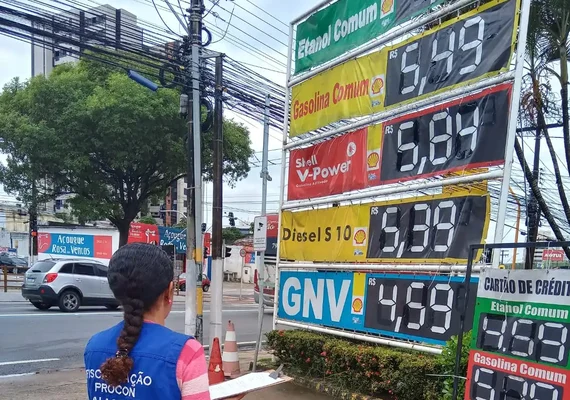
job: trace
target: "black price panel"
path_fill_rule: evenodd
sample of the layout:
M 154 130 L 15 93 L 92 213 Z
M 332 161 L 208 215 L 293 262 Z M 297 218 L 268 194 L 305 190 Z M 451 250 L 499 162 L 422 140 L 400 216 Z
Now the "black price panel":
M 470 393 L 466 393 L 466 399 L 481 400 L 566 400 L 564 387 L 558 383 L 547 383 L 540 380 L 520 376 L 479 366 L 472 368 Z
M 506 70 L 509 65 L 514 46 L 515 38 L 514 31 L 517 0 L 491 2 L 444 24 L 434 32 L 400 44 L 388 52 L 386 76 L 386 91 L 384 105 L 387 107 L 428 95 L 482 78 L 491 74 Z
M 419 276 L 413 276 L 382 274 L 367 274 L 367 283 L 365 318 L 364 326 L 368 330 L 384 333 L 389 332 L 402 338 L 416 340 L 420 337 L 422 341 L 438 344 L 443 344 L 459 332 L 461 312 L 465 304 L 465 298 L 466 284 L 463 277 Z M 471 329 L 475 304 L 475 296 L 471 295 L 471 300 L 466 308 L 465 330 Z M 472 294 L 477 290 L 477 280 L 470 282 Z
M 517 357 L 521 357 L 534 362 L 547 363 L 559 366 L 566 367 L 568 363 L 569 350 L 566 343 L 569 333 L 570 323 L 563 323 L 508 316 L 504 314 L 489 314 L 480 314 L 479 325 L 477 333 L 477 348 L 487 351 Z
M 505 113 L 509 108 L 512 84 L 504 84 L 483 91 L 474 95 L 460 99 L 388 121 L 383 124 L 384 130 L 381 159 L 380 184 L 384 184 L 438 175 L 448 172 L 503 164 L 508 126 L 508 120 Z
M 425 198 L 406 199 L 399 203 L 395 202 L 386 205 L 370 207 L 369 239 L 367 253 L 367 259 L 395 260 L 398 262 L 424 260 L 450 262 L 467 259 L 469 245 L 481 243 L 486 236 L 490 212 L 489 195 L 439 195 Z

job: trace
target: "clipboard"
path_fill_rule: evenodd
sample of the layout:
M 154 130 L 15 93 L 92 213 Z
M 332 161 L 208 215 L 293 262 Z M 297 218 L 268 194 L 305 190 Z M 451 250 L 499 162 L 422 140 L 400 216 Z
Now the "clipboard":
M 244 395 L 259 390 L 276 385 L 292 381 L 292 377 L 282 376 L 282 365 L 277 370 L 273 370 L 262 372 L 246 374 L 238 378 L 223 382 L 209 387 L 211 400 L 218 400 L 230 397 L 234 397 L 240 395 Z

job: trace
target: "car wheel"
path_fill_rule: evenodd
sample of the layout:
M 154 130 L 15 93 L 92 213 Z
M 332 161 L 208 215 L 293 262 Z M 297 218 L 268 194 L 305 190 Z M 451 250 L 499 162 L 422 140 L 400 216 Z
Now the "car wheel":
M 46 304 L 41 302 L 31 302 L 31 304 L 35 307 L 40 310 L 47 310 L 51 308 L 51 305 Z
M 78 293 L 72 290 L 68 290 L 63 293 L 62 294 L 59 299 L 59 307 L 61 311 L 66 312 L 74 312 L 78 310 L 80 306 L 80 297 Z
M 204 285 L 203 287 L 203 291 L 206 292 L 208 292 L 210 287 L 210 285 Z
M 186 284 L 185 286 L 185 284 L 181 284 L 179 287 L 180 292 L 181 291 L 185 291 Z
M 109 310 L 117 310 L 119 306 L 118 304 L 112 304 L 110 305 L 106 305 L 105 307 Z

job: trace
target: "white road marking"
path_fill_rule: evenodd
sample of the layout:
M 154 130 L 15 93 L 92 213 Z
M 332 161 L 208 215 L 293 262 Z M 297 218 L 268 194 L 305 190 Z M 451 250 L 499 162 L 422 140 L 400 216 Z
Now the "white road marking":
M 51 358 L 47 359 L 27 360 L 16 361 L 0 362 L 0 366 L 14 365 L 25 364 L 38 363 L 47 362 L 58 361 L 61 359 L 57 358 Z
M 34 375 L 36 375 L 36 372 L 32 372 L 28 373 L 13 374 L 7 375 L 0 375 L 0 379 L 3 379 L 20 377 Z
M 0 314 L 0 318 L 21 317 L 52 317 L 89 316 L 122 316 L 122 313 L 118 312 L 91 312 L 73 313 L 37 312 L 33 312 L 29 313 Z M 246 309 L 226 309 L 222 311 L 225 313 L 240 313 L 257 312 L 257 306 Z M 186 312 L 183 310 L 175 310 L 170 312 L 173 314 L 183 314 Z M 203 313 L 205 314 L 209 314 L 211 310 L 204 310 Z

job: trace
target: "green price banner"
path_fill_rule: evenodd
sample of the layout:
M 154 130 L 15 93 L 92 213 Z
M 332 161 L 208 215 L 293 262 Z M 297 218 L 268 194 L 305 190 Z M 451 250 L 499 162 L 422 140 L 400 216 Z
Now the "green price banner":
M 324 63 L 374 39 L 396 26 L 443 3 L 443 0 L 339 0 L 312 15 L 297 26 L 295 73 L 299 73 Z
M 481 273 L 478 288 L 465 396 L 465 400 L 486 399 L 492 400 L 511 399 L 565 400 L 570 398 L 570 337 L 570 270 L 514 270 L 487 269 Z

